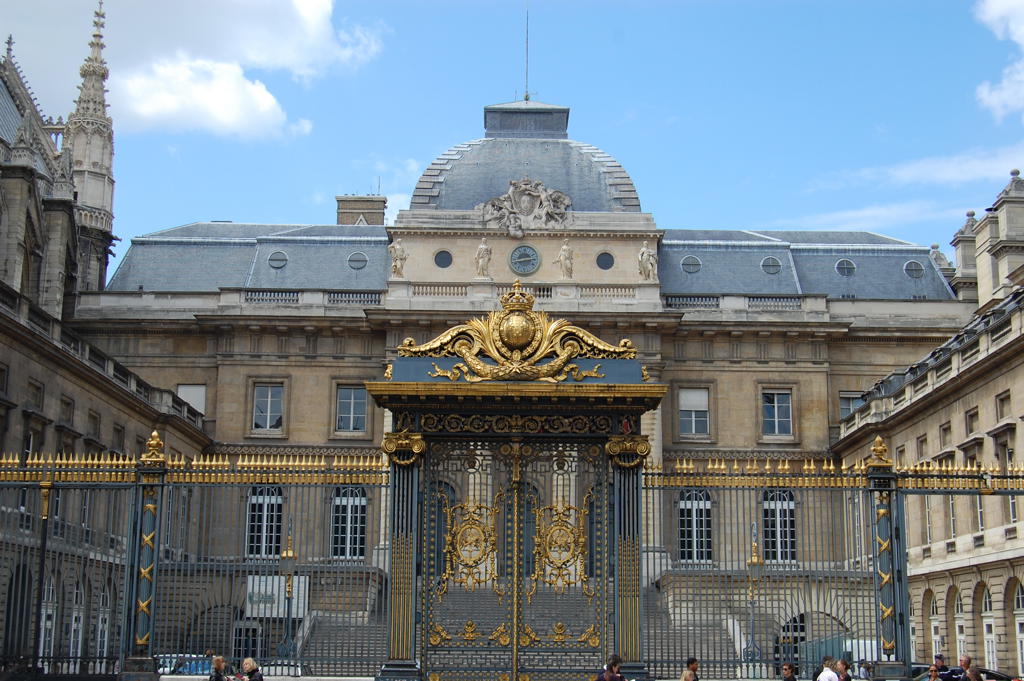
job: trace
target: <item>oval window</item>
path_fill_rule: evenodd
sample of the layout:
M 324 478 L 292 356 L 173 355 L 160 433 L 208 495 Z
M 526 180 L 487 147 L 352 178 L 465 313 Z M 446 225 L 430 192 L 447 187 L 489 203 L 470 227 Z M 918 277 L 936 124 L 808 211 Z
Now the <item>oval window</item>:
M 776 258 L 772 256 L 767 256 L 761 262 L 761 269 L 766 273 L 771 275 L 778 274 L 781 270 L 781 262 Z
M 434 257 L 435 265 L 440 268 L 446 268 L 450 267 L 453 261 L 452 254 L 446 250 L 441 250 L 436 253 Z
M 614 265 L 615 260 L 613 254 L 606 252 L 601 252 L 596 259 L 596 263 L 599 268 L 603 270 L 610 270 Z
M 282 251 L 274 251 L 268 258 L 268 262 L 269 266 L 275 269 L 281 269 L 287 264 L 288 260 L 287 254 Z
M 367 256 L 361 252 L 354 252 L 349 256 L 348 261 L 349 267 L 355 270 L 360 270 L 366 267 L 368 260 Z
M 691 255 L 687 255 L 682 258 L 681 262 L 681 266 L 684 272 L 693 273 L 700 271 L 702 264 L 698 257 Z
M 856 269 L 856 265 L 852 260 L 846 259 L 841 259 L 835 264 L 835 268 L 838 274 L 845 277 L 848 277 L 853 275 Z
M 906 262 L 903 269 L 907 276 L 917 279 L 924 277 L 924 267 L 920 262 L 913 260 Z

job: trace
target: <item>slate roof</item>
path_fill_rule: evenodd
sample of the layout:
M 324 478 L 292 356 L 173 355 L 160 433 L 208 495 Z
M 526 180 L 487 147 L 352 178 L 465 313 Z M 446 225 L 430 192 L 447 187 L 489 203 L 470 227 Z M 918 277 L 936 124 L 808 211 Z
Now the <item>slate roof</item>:
M 568 108 L 527 101 L 484 107 L 487 137 L 451 147 L 426 168 L 413 190 L 410 209 L 469 210 L 508 191 L 510 181 L 528 178 L 542 182 L 547 188 L 562 191 L 571 198 L 573 210 L 597 212 L 640 212 L 640 203 L 635 186 L 625 169 L 611 156 L 593 145 L 567 139 Z
M 206 222 L 190 224 L 145 235 L 134 239 L 106 288 L 112 291 L 216 291 L 221 288 L 356 290 L 386 290 L 388 236 L 383 226 L 287 225 Z M 367 261 L 365 267 L 353 270 L 348 261 L 356 253 L 362 253 Z M 285 253 L 286 262 L 283 267 L 271 267 L 270 256 L 278 252 Z
M 835 298 L 898 300 L 949 300 L 955 297 L 930 257 L 928 248 L 869 232 L 851 231 L 764 231 L 666 230 L 659 251 L 659 275 L 663 295 L 784 295 L 817 294 Z M 762 267 L 763 260 L 771 255 L 779 261 L 779 273 L 769 274 Z M 701 261 L 698 272 L 685 272 L 681 262 L 688 255 Z M 844 277 L 835 266 L 843 258 L 854 263 L 853 273 Z M 921 265 L 921 277 L 910 276 L 905 267 L 912 260 Z

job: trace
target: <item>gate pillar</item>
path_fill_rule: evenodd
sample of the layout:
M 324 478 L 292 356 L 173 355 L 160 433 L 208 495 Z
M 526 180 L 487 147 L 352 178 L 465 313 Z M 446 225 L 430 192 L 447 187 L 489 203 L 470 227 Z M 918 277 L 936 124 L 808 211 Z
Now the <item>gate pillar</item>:
M 875 539 L 874 543 L 876 598 L 879 610 L 879 658 L 874 675 L 890 677 L 908 675 L 911 656 L 907 631 L 909 627 L 908 615 L 909 605 L 906 538 L 902 496 L 898 487 L 898 479 L 893 462 L 881 437 L 877 437 L 872 447 L 873 456 L 867 463 L 867 475 L 873 498 Z
M 391 551 L 391 565 L 389 586 L 389 639 L 388 660 L 377 675 L 377 679 L 419 679 L 420 668 L 416 658 L 415 641 L 417 605 L 416 568 L 419 561 L 418 520 L 417 505 L 421 458 L 427 447 L 421 434 L 401 432 L 384 434 L 382 449 L 391 461 L 390 492 L 392 514 L 390 535 Z
M 647 679 L 649 674 L 643 661 L 641 598 L 642 491 L 643 464 L 652 450 L 647 435 L 611 436 L 604 447 L 612 464 L 615 515 L 613 528 L 615 563 L 615 650 L 623 659 L 622 672 L 627 679 Z
M 138 460 L 136 467 L 138 489 L 141 493 L 141 507 L 132 508 L 137 515 L 135 524 L 138 529 L 138 543 L 135 547 L 134 571 L 129 573 L 131 577 L 131 592 L 134 596 L 134 610 L 129 619 L 128 639 L 131 646 L 131 653 L 126 659 L 120 677 L 123 681 L 155 681 L 158 677 L 155 660 L 151 648 L 154 625 L 157 549 L 159 542 L 159 513 L 162 506 L 161 491 L 165 480 L 167 463 L 163 450 L 164 444 L 155 429 L 146 444 L 148 449 Z

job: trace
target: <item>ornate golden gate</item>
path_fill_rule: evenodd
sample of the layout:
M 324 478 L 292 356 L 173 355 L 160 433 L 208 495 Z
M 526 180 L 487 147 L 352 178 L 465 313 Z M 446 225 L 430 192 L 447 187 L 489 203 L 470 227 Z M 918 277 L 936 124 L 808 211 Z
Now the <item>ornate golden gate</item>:
M 532 310 L 533 297 L 517 284 L 501 300 L 504 309 L 455 327 L 421 346 L 407 338 L 388 373 L 389 382 L 367 384 L 374 398 L 393 413 L 394 432 L 386 434 L 382 447 L 392 460 L 391 493 L 394 506 L 390 595 L 390 656 L 379 677 L 507 681 L 592 678 L 605 656 L 616 651 L 636 667 L 631 676 L 642 675 L 640 636 L 641 466 L 651 447 L 639 430 L 641 414 L 657 406 L 665 386 L 649 385 L 628 339 L 613 346 L 577 327 Z

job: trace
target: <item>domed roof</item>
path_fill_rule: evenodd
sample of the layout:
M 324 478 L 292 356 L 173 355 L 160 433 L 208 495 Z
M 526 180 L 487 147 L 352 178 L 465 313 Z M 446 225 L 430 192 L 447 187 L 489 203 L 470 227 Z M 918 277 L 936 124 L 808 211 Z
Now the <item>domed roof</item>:
M 410 209 L 469 210 L 508 191 L 510 181 L 526 178 L 539 181 L 547 188 L 562 191 L 570 197 L 573 211 L 598 212 L 640 212 L 640 202 L 634 185 L 628 174 L 614 158 L 594 146 L 568 139 L 567 130 L 569 109 L 530 100 L 487 106 L 484 111 L 486 137 L 454 146 L 437 158 L 422 174 L 412 195 Z

